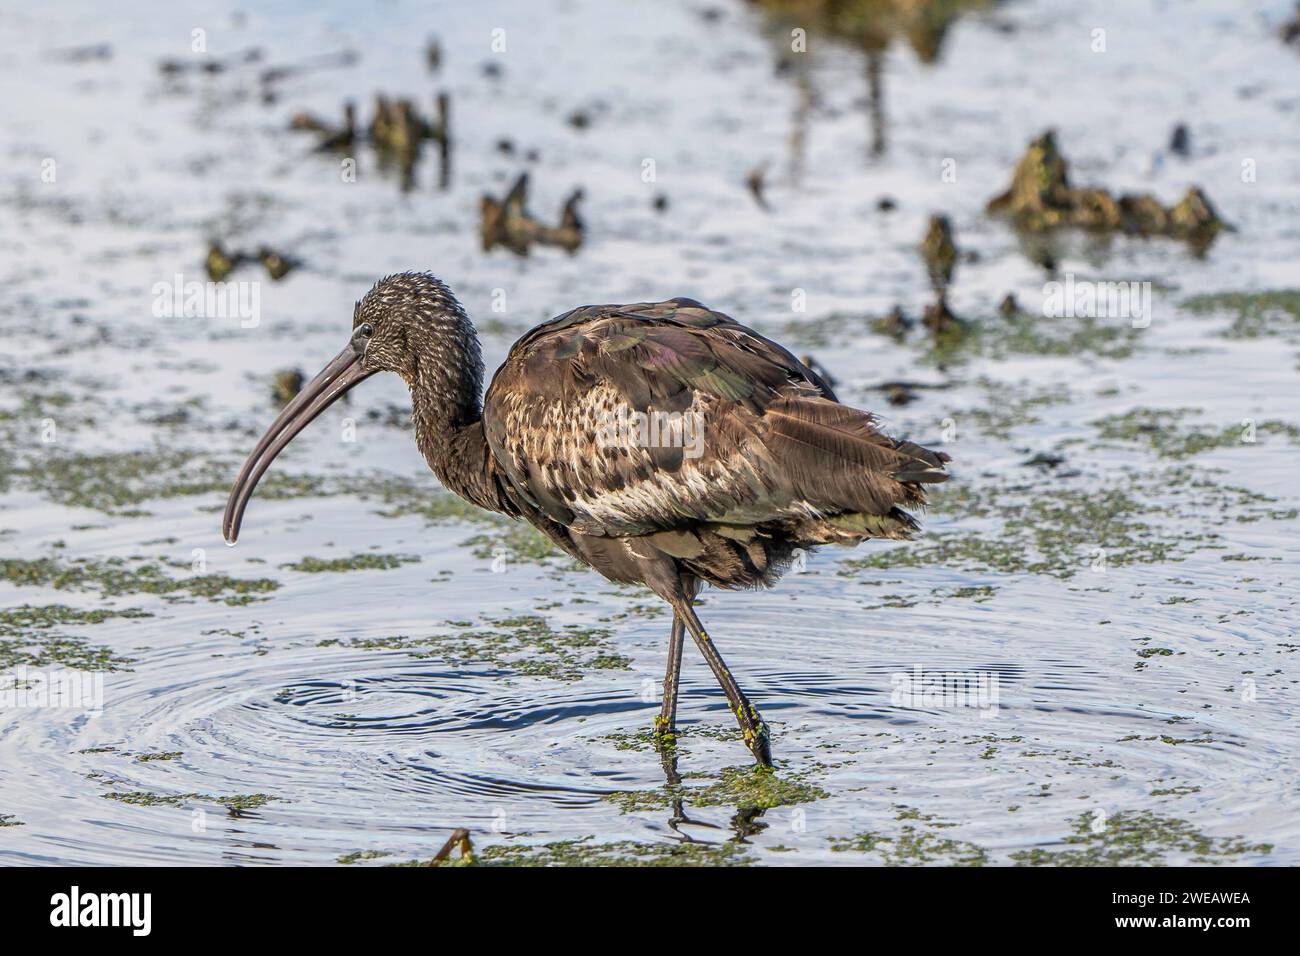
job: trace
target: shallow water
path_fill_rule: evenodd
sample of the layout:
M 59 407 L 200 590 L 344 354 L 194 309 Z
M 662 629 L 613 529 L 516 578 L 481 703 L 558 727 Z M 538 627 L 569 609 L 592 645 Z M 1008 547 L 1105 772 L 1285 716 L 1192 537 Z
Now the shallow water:
M 882 55 L 884 152 L 872 156 L 864 53 L 811 27 L 807 55 L 778 72 L 789 31 L 749 5 L 589 3 L 388 6 L 364 19 L 344 6 L 286 4 L 267 14 L 181 3 L 98 27 L 94 9 L 1 13 L 0 75 L 20 89 L 0 114 L 5 170 L 0 192 L 1 560 L 0 664 L 103 671 L 103 711 L 0 708 L 0 860 L 9 863 L 384 863 L 429 858 L 453 827 L 466 826 L 489 859 L 801 863 L 1300 862 L 1295 711 L 1298 312 L 1272 309 L 1266 335 L 1232 336 L 1235 304 L 1185 305 L 1195 295 L 1300 287 L 1295 73 L 1300 55 L 1275 37 L 1289 3 L 1177 5 L 1161 3 L 1006 3 L 959 17 L 930 64 L 897 37 Z M 342 345 L 353 303 L 377 276 L 414 267 L 438 273 L 480 322 L 489 369 L 528 326 L 579 303 L 694 296 L 815 356 L 839 381 L 842 400 L 878 410 L 892 431 L 950 451 L 955 479 L 938 492 L 922 541 L 813 555 L 772 593 L 704 595 L 700 612 L 743 686 L 775 729 L 776 776 L 752 777 L 720 692 L 692 649 L 685 657 L 677 786 L 644 738 L 658 707 L 669 619 L 651 596 L 533 553 L 534 540 L 445 504 L 412 444 L 400 382 L 373 379 L 302 435 L 275 470 L 317 482 L 270 485 L 252 503 L 238 548 L 222 546 L 219 511 L 240 459 L 269 420 L 272 373 L 318 367 Z M 1008 226 L 983 214 L 1030 139 L 1053 126 L 1077 184 L 1156 193 L 1167 204 L 1198 182 L 1234 227 L 1199 258 L 1173 239 L 1055 237 L 1058 273 L 1155 284 L 1149 329 L 1114 320 L 1060 355 L 1013 340 L 994 313 L 1007 291 L 1036 313 L 1047 275 Z M 409 193 L 362 148 L 356 183 L 287 121 L 302 109 L 336 120 L 342 101 L 383 90 L 430 108 L 435 91 L 451 93 L 454 144 L 448 189 L 429 150 Z M 261 321 L 154 318 L 152 287 L 177 273 L 200 281 L 209 238 L 291 250 L 305 264 L 276 284 L 251 265 L 230 278 L 259 282 Z M 866 325 L 896 303 L 915 316 L 929 299 L 918 243 L 932 211 L 950 216 L 961 250 L 951 307 L 987 330 L 975 345 L 937 363 L 919 332 L 897 344 Z M 501 195 L 521 169 L 532 172 L 532 210 L 548 223 L 578 185 L 588 238 L 579 252 L 479 250 L 479 194 Z M 254 66 L 165 80 L 159 60 L 187 61 L 196 23 L 214 57 L 258 45 L 271 65 L 353 48 L 357 65 L 288 78 L 264 104 Z M 997 675 L 995 709 L 900 699 L 894 692 L 916 672 Z M 895 408 L 873 386 L 894 378 L 946 385 Z M 385 567 L 309 572 L 284 566 L 359 555 Z M 50 53 L 104 41 L 112 58 L 73 63 Z M 1192 156 L 1162 155 L 1171 126 L 1190 125 Z M 744 188 L 748 171 L 768 162 L 767 211 Z M 443 44 L 442 72 L 425 69 L 422 42 L 435 32 Z M 1038 318 L 1035 334 L 1064 337 L 1075 320 Z M 72 607 L 44 628 L 22 607 Z M 1054 470 L 1026 465 L 1037 452 L 1065 456 Z M 146 612 L 79 622 L 76 610 Z M 1237 438 L 1245 418 L 1260 422 L 1254 443 Z M 1089 50 L 1095 27 L 1107 30 L 1107 52 Z M 493 28 L 506 29 L 506 53 L 489 49 Z

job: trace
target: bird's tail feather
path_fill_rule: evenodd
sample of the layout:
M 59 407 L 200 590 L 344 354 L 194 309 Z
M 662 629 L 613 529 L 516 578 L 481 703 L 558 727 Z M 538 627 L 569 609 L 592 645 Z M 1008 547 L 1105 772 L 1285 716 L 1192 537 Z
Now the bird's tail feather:
M 949 477 L 943 467 L 950 457 L 908 441 L 895 440 L 881 433 L 870 413 L 821 398 L 800 395 L 779 399 L 767 407 L 765 418 L 770 424 L 766 445 L 787 478 L 792 492 L 813 507 L 831 514 L 862 514 L 865 533 L 871 518 L 881 518 L 892 525 L 898 521 L 899 506 L 923 506 L 927 500 L 923 486 L 944 481 Z

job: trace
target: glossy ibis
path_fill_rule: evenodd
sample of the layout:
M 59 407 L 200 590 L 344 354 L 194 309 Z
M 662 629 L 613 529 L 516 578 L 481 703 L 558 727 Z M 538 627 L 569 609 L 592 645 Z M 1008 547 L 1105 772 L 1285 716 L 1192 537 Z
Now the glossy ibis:
M 448 287 L 428 273 L 404 273 L 382 279 L 355 306 L 351 340 L 281 413 L 251 453 L 237 477 L 224 514 L 223 535 L 233 544 L 255 485 L 281 450 L 322 411 L 359 382 L 380 371 L 397 372 L 411 388 L 416 444 L 443 485 L 477 507 L 529 521 L 561 549 L 614 582 L 645 584 L 670 605 L 674 614 L 658 735 L 672 739 L 684 632 L 689 631 L 723 689 L 748 747 L 760 765 L 770 766 L 769 730 L 734 679 L 692 606 L 702 583 L 730 589 L 772 586 L 800 551 L 826 544 L 853 545 L 870 538 L 910 539 L 919 525 L 903 507 L 925 505 L 924 485 L 945 480 L 946 455 L 882 435 L 871 414 L 839 404 L 830 386 L 786 349 L 694 300 L 580 307 L 534 328 L 516 343 L 483 395 L 484 370 L 475 328 Z

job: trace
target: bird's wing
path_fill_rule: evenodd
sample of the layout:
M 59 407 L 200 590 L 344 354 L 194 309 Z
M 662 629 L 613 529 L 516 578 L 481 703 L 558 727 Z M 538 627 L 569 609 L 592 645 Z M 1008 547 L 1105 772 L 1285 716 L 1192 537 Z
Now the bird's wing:
M 488 389 L 483 417 L 489 446 L 515 492 L 553 520 L 588 535 L 639 535 L 697 523 L 748 524 L 849 513 L 888 514 L 897 505 L 924 501 L 918 483 L 942 480 L 942 458 L 914 445 L 898 443 L 878 432 L 869 414 L 838 404 L 823 381 L 781 346 L 690 299 L 667 302 L 579 308 L 538 327 L 518 342 Z

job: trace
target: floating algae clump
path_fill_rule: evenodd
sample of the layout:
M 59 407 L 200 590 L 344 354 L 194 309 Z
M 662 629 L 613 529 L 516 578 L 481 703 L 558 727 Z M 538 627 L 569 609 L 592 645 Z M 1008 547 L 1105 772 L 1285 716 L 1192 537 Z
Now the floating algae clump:
M 831 850 L 838 852 L 853 851 L 878 854 L 887 865 L 896 866 L 938 864 L 953 866 L 983 866 L 988 862 L 986 850 L 974 844 L 941 836 L 906 824 L 895 837 L 871 832 L 859 834 L 851 838 L 836 838 L 831 841 Z
M 1020 311 L 1005 312 L 999 315 L 962 319 L 953 317 L 941 300 L 926 307 L 923 322 L 929 335 L 929 352 L 920 360 L 927 364 L 945 365 L 962 362 L 975 355 L 1003 360 L 1016 355 L 1077 357 L 1091 355 L 1113 359 L 1127 358 L 1134 352 L 1141 332 L 1130 321 L 1116 322 L 1084 316 L 1067 321 L 1045 320 L 1043 316 Z M 888 330 L 877 327 L 875 331 L 888 335 Z
M 1048 850 L 1040 847 L 1011 853 L 1009 857 L 1019 865 L 1034 866 L 1121 866 L 1164 865 L 1171 854 L 1188 854 L 1192 863 L 1201 864 L 1223 862 L 1248 854 L 1268 854 L 1273 848 L 1268 844 L 1249 844 L 1239 837 L 1213 838 L 1199 832 L 1185 820 L 1161 816 L 1149 810 L 1118 813 L 1108 818 L 1101 818 L 1085 812 L 1072 823 L 1073 834 L 1065 838 L 1066 849 Z
M 1073 399 L 1069 387 L 1063 383 L 1037 387 L 1027 383 L 1008 383 L 982 376 L 975 382 L 984 392 L 988 400 L 987 405 L 960 411 L 956 417 L 964 424 L 968 422 L 984 436 L 1001 441 L 1009 441 L 1014 428 L 1038 424 L 1041 420 L 1035 413 L 1036 409 L 1069 403 Z
M 880 855 L 885 864 L 893 866 L 939 864 L 954 866 L 984 866 L 988 861 L 987 852 L 977 844 L 945 837 L 930 830 L 945 829 L 956 825 L 938 820 L 933 816 L 905 806 L 897 806 L 897 820 L 906 822 L 894 836 L 869 831 L 850 837 L 831 838 L 830 847 L 833 852 L 856 852 Z
M 809 773 L 778 772 L 769 768 L 739 766 L 724 768 L 713 782 L 703 786 L 684 787 L 676 785 L 645 791 L 626 791 L 611 793 L 607 798 L 618 803 L 624 813 L 669 808 L 675 800 L 684 799 L 695 807 L 734 806 L 739 809 L 767 809 L 809 802 L 829 796 L 826 791 L 808 781 Z M 698 779 L 706 775 L 686 775 L 686 779 Z
M 113 617 L 129 618 L 150 617 L 148 613 L 134 609 L 118 611 L 104 609 L 80 610 L 63 605 L 30 606 L 23 605 L 0 612 L 0 669 L 22 666 L 40 668 L 56 665 L 73 669 L 109 671 L 121 669 L 132 663 L 131 659 L 114 655 L 109 648 L 90 644 L 82 638 L 51 632 L 56 626 L 94 624 Z
M 130 451 L 93 454 L 53 451 L 35 456 L 13 468 L 12 474 L 18 481 L 49 500 L 70 507 L 83 507 L 122 517 L 141 517 L 149 514 L 137 506 L 151 501 L 194 496 L 217 495 L 226 496 L 235 467 L 232 463 L 193 449 L 143 449 Z M 280 499 L 349 492 L 352 486 L 316 477 L 273 472 L 268 475 L 259 490 L 259 497 Z
M 198 793 L 186 793 L 174 795 L 162 795 L 144 791 L 115 792 L 104 793 L 103 798 L 135 806 L 173 806 L 178 807 L 191 802 L 205 802 L 219 804 L 236 813 L 259 808 L 279 798 L 271 795 L 259 793 L 250 794 L 218 795 Z
M 391 855 L 388 851 L 376 850 L 367 850 L 365 851 L 356 851 L 337 857 L 336 862 L 341 865 L 352 865 L 360 862 L 383 858 Z
M 540 563 L 552 558 L 561 557 L 562 553 L 548 538 L 531 525 L 517 521 L 505 521 L 488 533 L 478 534 L 463 543 L 472 549 L 473 556 L 480 559 L 503 559 L 508 563 Z
M 130 659 L 115 655 L 109 648 L 90 644 L 83 640 L 63 635 L 33 635 L 14 639 L 0 638 L 0 669 L 20 667 L 45 668 L 53 665 L 80 670 L 95 671 L 119 670 L 134 662 Z
M 135 756 L 135 761 L 142 763 L 160 761 L 172 761 L 180 759 L 184 753 L 180 751 L 166 751 L 164 752 L 156 752 L 142 753 Z
M 110 609 L 78 609 L 63 605 L 47 605 L 41 606 L 24 605 L 0 611 L 0 635 L 6 636 L 20 634 L 30 629 L 46 629 L 61 625 L 97 624 L 112 618 L 135 618 L 152 617 L 150 613 L 137 609 L 114 610 Z
M 150 500 L 223 492 L 229 484 L 230 469 L 194 452 L 151 450 L 97 454 L 52 453 L 34 458 L 16 473 L 28 487 L 54 502 L 71 507 L 84 507 L 110 514 L 140 515 L 135 506 Z
M 1096 480 L 1077 480 L 1069 484 L 1028 484 L 1010 478 L 979 485 L 963 484 L 947 490 L 933 502 L 932 511 L 962 515 L 970 524 L 994 518 L 996 528 L 949 533 L 933 532 L 915 545 L 877 550 L 865 557 L 841 561 L 839 574 L 849 576 L 861 571 L 937 565 L 971 571 L 1042 574 L 1066 580 L 1101 559 L 1109 567 L 1176 561 L 1202 548 L 1221 543 L 1215 528 L 1229 524 L 1294 518 L 1295 509 L 1279 507 L 1276 499 L 1241 488 L 1217 483 L 1198 470 L 1186 465 L 1160 471 L 1132 471 L 1098 484 Z
M 100 561 L 85 559 L 62 562 L 49 558 L 35 559 L 0 559 L 0 579 L 21 586 L 43 586 L 72 591 L 97 591 L 106 596 L 145 593 L 157 594 L 170 603 L 200 597 L 233 605 L 246 604 L 261 599 L 257 596 L 278 589 L 278 582 L 266 578 L 245 579 L 216 574 L 195 575 L 181 578 L 170 578 L 159 564 L 153 562 L 133 563 L 124 558 L 111 558 Z
M 416 636 L 397 635 L 389 637 L 358 639 L 342 642 L 336 639 L 322 640 L 318 646 L 344 646 L 357 649 L 382 650 L 401 650 L 419 658 L 437 658 L 456 665 L 486 663 L 522 675 L 564 680 L 580 680 L 588 670 L 624 670 L 630 668 L 628 659 L 614 652 L 609 630 L 572 625 L 556 630 L 542 616 L 528 615 L 509 619 L 487 620 L 488 628 L 471 629 L 467 626 L 457 626 L 451 633 Z
M 1113 196 L 1103 188 L 1078 188 L 1070 186 L 1067 162 L 1058 149 L 1053 132 L 1049 130 L 1031 144 L 1017 165 L 1009 188 L 988 203 L 987 212 L 1009 218 L 1016 227 L 1027 232 L 1038 232 L 1064 226 L 1145 236 L 1166 236 L 1188 241 L 1198 250 L 1206 249 L 1218 233 L 1229 228 L 1200 189 L 1193 186 L 1175 206 L 1166 208 L 1150 194 Z
M 687 866 L 749 866 L 753 861 L 742 847 L 735 843 L 617 841 L 609 843 L 593 843 L 593 836 L 579 839 L 560 841 L 537 845 L 494 844 L 475 851 L 471 865 L 494 866 L 607 866 L 630 867 Z M 388 865 L 414 867 L 430 865 L 429 861 L 412 860 L 407 862 Z M 355 859 L 340 858 L 340 862 L 355 862 Z M 359 859 L 369 858 L 358 854 Z
M 283 568 L 308 573 L 340 572 L 358 570 L 387 570 L 397 568 L 404 564 L 415 563 L 420 560 L 417 556 L 400 554 L 360 553 L 347 558 L 325 559 L 306 557 L 298 562 L 280 565 Z
M 1264 435 L 1284 436 L 1292 442 L 1300 442 L 1300 427 L 1277 420 L 1217 426 L 1186 423 L 1182 420 L 1197 413 L 1198 409 L 1186 408 L 1160 409 L 1138 408 L 1125 413 L 1108 416 L 1090 423 L 1104 442 L 1133 442 L 1142 444 L 1164 458 L 1182 459 L 1208 450 L 1248 446 Z
M 509 562 L 539 562 L 562 554 L 541 532 L 527 523 L 502 517 L 477 508 L 455 495 L 428 487 L 427 482 L 391 477 L 385 477 L 352 483 L 346 490 L 366 498 L 377 498 L 383 501 L 384 509 L 377 512 L 383 518 L 397 518 L 414 515 L 432 524 L 459 520 L 488 529 L 464 542 L 476 557 L 483 559 L 503 557 Z
M 662 746 L 661 740 L 654 729 L 648 729 L 643 731 L 628 733 L 616 733 L 603 735 L 601 739 L 610 742 L 616 750 L 625 751 L 652 752 Z M 739 729 L 733 726 L 723 726 L 699 724 L 678 727 L 673 736 L 673 746 L 679 745 L 688 738 L 704 738 L 721 741 L 731 741 L 740 742 L 742 738 Z
M 1221 334 L 1229 339 L 1249 339 L 1272 336 L 1291 338 L 1300 337 L 1300 289 L 1281 289 L 1258 292 L 1219 292 L 1193 296 L 1183 301 L 1182 306 L 1186 311 L 1196 314 L 1223 312 L 1233 315 L 1232 324 Z

